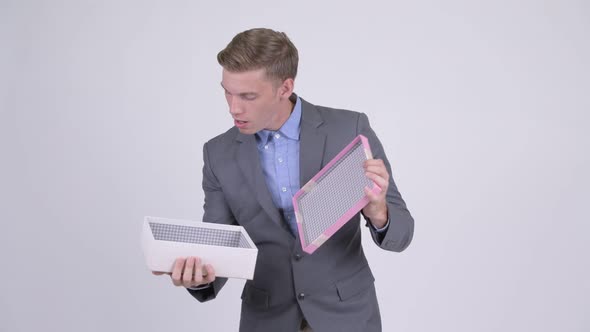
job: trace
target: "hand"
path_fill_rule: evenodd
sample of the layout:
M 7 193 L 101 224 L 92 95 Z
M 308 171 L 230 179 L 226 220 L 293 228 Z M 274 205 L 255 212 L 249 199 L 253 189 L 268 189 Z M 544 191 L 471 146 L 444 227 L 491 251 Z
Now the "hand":
M 363 209 L 363 213 L 371 222 L 375 228 L 380 229 L 386 225 L 388 218 L 388 210 L 386 200 L 386 195 L 389 183 L 389 175 L 383 161 L 379 159 L 371 159 L 364 162 L 365 175 L 382 189 L 379 193 L 375 194 L 367 187 L 364 188 L 366 196 L 369 198 L 369 202 Z
M 199 286 L 213 282 L 215 279 L 215 272 L 211 264 L 201 265 L 201 259 L 198 257 L 189 257 L 187 258 L 178 258 L 175 260 L 174 267 L 172 272 L 165 272 L 151 271 L 155 275 L 161 275 L 166 274 L 171 276 L 172 281 L 175 286 L 182 286 L 187 288 Z M 204 271 L 206 275 L 202 275 Z

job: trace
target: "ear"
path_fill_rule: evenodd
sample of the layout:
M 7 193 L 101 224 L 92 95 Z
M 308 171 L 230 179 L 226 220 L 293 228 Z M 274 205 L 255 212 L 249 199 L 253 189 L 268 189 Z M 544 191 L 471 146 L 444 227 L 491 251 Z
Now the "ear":
M 279 88 L 279 95 L 281 99 L 288 99 L 291 95 L 293 93 L 294 87 L 294 79 L 290 78 L 288 78 L 282 82 Z

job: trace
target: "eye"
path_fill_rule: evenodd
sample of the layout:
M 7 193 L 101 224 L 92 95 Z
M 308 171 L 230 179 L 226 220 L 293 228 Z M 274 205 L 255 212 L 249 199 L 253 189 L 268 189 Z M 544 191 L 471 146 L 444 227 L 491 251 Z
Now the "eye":
M 255 100 L 257 96 L 255 95 L 245 95 L 241 97 L 244 98 L 242 99 L 249 101 Z

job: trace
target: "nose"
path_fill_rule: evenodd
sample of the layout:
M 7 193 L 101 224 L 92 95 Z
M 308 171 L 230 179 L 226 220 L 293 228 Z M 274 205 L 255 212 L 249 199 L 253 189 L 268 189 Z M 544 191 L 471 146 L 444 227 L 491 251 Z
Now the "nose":
M 238 99 L 230 96 L 227 101 L 228 101 L 228 103 L 230 114 L 234 115 L 241 114 L 243 111 Z

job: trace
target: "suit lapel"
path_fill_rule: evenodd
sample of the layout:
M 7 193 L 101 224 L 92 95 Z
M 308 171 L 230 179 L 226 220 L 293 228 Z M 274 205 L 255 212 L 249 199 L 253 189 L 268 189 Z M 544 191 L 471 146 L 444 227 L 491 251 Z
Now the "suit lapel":
M 302 113 L 300 139 L 300 154 L 299 158 L 300 170 L 300 187 L 302 187 L 316 174 L 321 170 L 325 147 L 326 135 L 318 129 L 323 122 L 321 117 L 315 106 L 301 99 L 302 105 Z
M 319 128 L 323 121 L 316 107 L 302 99 L 302 113 L 300 137 L 300 153 L 299 157 L 300 171 L 300 188 L 309 181 L 313 176 L 319 172 L 322 166 L 323 156 L 325 148 L 326 135 L 319 130 Z M 240 143 L 237 149 L 236 156 L 237 162 L 247 182 L 256 196 L 259 203 L 270 217 L 275 222 L 288 233 L 291 234 L 277 209 L 274 204 L 266 183 L 260 162 L 259 155 L 257 148 L 255 135 L 246 135 L 238 132 L 236 139 Z M 294 93 L 291 98 L 297 97 Z
M 237 162 L 248 183 L 260 204 L 270 217 L 281 226 L 283 222 L 278 209 L 275 207 L 270 194 L 263 174 L 256 143 L 255 136 L 238 133 L 236 139 L 241 142 L 238 147 L 236 155 Z

